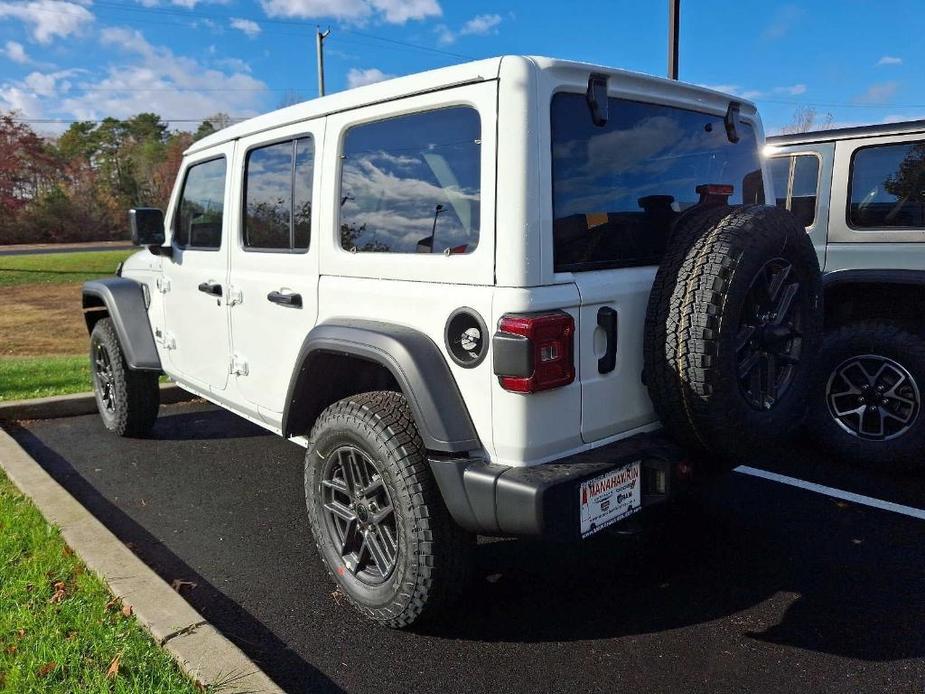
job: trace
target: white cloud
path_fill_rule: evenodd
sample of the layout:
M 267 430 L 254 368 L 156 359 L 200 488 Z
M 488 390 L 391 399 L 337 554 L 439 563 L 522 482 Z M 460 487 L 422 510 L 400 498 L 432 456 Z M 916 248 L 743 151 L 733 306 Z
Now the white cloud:
M 246 34 L 248 37 L 253 38 L 261 33 L 261 26 L 256 22 L 248 19 L 238 18 L 232 18 L 230 22 L 231 27 L 239 30 Z
M 435 27 L 439 43 L 446 45 L 454 43 L 459 36 L 470 35 L 485 35 L 498 33 L 498 27 L 503 20 L 501 16 L 497 14 L 485 14 L 481 15 L 477 15 L 463 24 L 463 26 L 456 33 L 445 24 L 441 24 Z
M 903 63 L 902 58 L 898 57 L 890 56 L 886 55 L 881 57 L 877 63 L 877 66 L 892 65 L 899 65 Z
M 358 68 L 351 68 L 347 74 L 348 88 L 354 88 L 383 81 L 395 77 L 395 75 L 385 73 L 377 68 L 360 69 Z
M 81 4 L 59 0 L 33 0 L 26 2 L 0 1 L 0 18 L 14 18 L 32 26 L 32 39 L 43 44 L 49 44 L 55 36 L 66 37 L 77 32 L 83 27 L 93 21 L 94 15 Z
M 282 17 L 312 19 L 327 18 L 357 22 L 362 22 L 372 18 L 382 18 L 386 23 L 403 24 L 409 21 L 441 16 L 442 10 L 437 0 L 259 0 L 264 12 L 270 17 Z
M 490 33 L 496 33 L 498 25 L 502 22 L 502 17 L 497 14 L 486 14 L 482 15 L 478 15 L 467 21 L 459 31 L 460 35 L 486 35 Z
M 858 103 L 865 104 L 880 104 L 888 102 L 896 92 L 899 86 L 897 82 L 891 81 L 872 85 L 854 100 Z
M 93 120 L 108 116 L 123 118 L 142 112 L 155 111 L 165 119 L 201 119 L 218 112 L 227 113 L 234 117 L 246 117 L 265 110 L 266 85 L 250 75 L 244 69 L 224 71 L 207 66 L 193 58 L 174 54 L 169 48 L 150 44 L 139 31 L 122 27 L 109 27 L 99 33 L 102 46 L 112 47 L 127 54 L 99 74 L 83 75 L 81 79 L 63 79 L 71 75 L 53 74 L 56 83 L 50 85 L 50 76 L 33 73 L 24 82 L 0 84 L 0 104 L 4 108 L 19 108 L 32 117 L 42 113 L 52 114 L 56 117 Z M 195 127 L 196 123 L 176 123 L 179 128 Z
M 7 41 L 3 53 L 6 57 L 16 63 L 25 64 L 31 61 L 21 43 L 14 41 Z
M 788 86 L 775 87 L 773 91 L 778 94 L 785 94 L 795 96 L 804 94 L 807 90 L 807 86 L 801 83 Z
M 765 40 L 775 40 L 783 38 L 801 20 L 805 13 L 805 10 L 798 6 L 793 4 L 780 7 L 776 12 L 771 22 L 765 29 L 762 36 Z

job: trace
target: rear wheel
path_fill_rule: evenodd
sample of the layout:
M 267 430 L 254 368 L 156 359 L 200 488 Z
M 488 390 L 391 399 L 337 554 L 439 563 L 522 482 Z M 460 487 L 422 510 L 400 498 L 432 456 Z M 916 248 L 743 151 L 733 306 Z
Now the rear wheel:
M 354 396 L 335 403 L 322 413 L 312 431 L 305 463 L 305 490 L 310 524 L 323 565 L 355 608 L 367 618 L 389 627 L 406 627 L 423 617 L 437 614 L 457 597 L 467 581 L 473 538 L 452 521 L 427 465 L 424 448 L 404 396 L 394 392 L 374 392 Z
M 840 458 L 849 462 L 872 465 L 909 467 L 922 466 L 922 452 L 925 448 L 925 417 L 921 414 L 923 389 L 925 385 L 925 339 L 890 323 L 864 322 L 841 327 L 826 337 L 813 390 L 810 434 Z
M 131 370 L 125 361 L 117 334 L 110 318 L 103 318 L 96 323 L 91 333 L 90 346 L 90 355 L 92 379 L 98 410 L 107 429 L 121 436 L 140 437 L 147 435 L 156 420 L 160 402 L 160 394 L 157 373 Z

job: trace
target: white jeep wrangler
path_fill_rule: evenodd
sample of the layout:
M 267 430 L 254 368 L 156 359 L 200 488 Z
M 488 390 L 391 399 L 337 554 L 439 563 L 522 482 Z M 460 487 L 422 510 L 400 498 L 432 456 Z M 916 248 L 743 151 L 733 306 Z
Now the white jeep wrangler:
M 146 435 L 157 417 L 159 373 L 165 373 L 180 386 L 305 447 L 305 498 L 318 552 L 334 580 L 360 612 L 384 625 L 404 626 L 444 604 L 462 588 L 475 534 L 583 538 L 679 493 L 698 469 L 725 466 L 736 454 L 781 438 L 798 426 L 821 327 L 819 267 L 807 234 L 788 212 L 762 203 L 774 197 L 762 167 L 763 133 L 755 107 L 711 90 L 607 68 L 541 58 L 501 57 L 409 76 L 296 105 L 226 128 L 187 150 L 168 211 L 137 209 L 130 212 L 133 240 L 145 248 L 126 261 L 118 277 L 85 284 L 84 298 L 99 409 L 108 428 L 122 435 Z

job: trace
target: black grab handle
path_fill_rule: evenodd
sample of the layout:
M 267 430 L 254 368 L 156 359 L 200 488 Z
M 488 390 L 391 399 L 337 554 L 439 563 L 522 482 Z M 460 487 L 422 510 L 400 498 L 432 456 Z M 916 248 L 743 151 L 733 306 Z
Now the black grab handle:
M 302 307 L 302 298 L 300 294 L 294 293 L 282 293 L 278 291 L 272 291 L 267 295 L 267 299 L 271 302 L 285 306 L 300 308 Z
M 207 294 L 214 296 L 222 296 L 222 288 L 221 284 L 210 282 L 203 282 L 198 285 L 198 290 Z
M 609 307 L 603 307 L 598 310 L 597 321 L 598 326 L 602 328 L 606 336 L 607 342 L 605 354 L 598 361 L 598 367 L 599 373 L 608 373 L 615 369 L 617 351 L 618 335 L 618 316 L 617 311 Z

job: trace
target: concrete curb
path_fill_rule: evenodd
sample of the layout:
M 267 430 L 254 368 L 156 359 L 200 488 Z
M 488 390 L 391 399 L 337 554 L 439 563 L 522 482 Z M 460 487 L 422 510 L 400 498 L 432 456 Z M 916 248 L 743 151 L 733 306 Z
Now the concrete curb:
M 62 487 L 6 432 L 0 429 L 0 466 L 18 489 L 32 500 L 47 521 L 59 527 L 65 541 L 89 568 L 101 577 L 114 595 L 119 596 L 124 604 L 131 606 L 137 619 L 174 658 L 182 669 L 196 682 L 204 687 L 212 686 L 226 693 L 261 692 L 280 694 L 284 692 L 236 646 L 213 627 L 159 576 L 136 556 Z
M 0 421 L 10 421 L 36 419 L 50 419 L 97 413 L 95 395 L 91 392 L 68 395 L 4 402 L 0 402 Z M 196 399 L 196 396 L 180 388 L 175 383 L 160 384 L 161 404 L 171 404 Z

